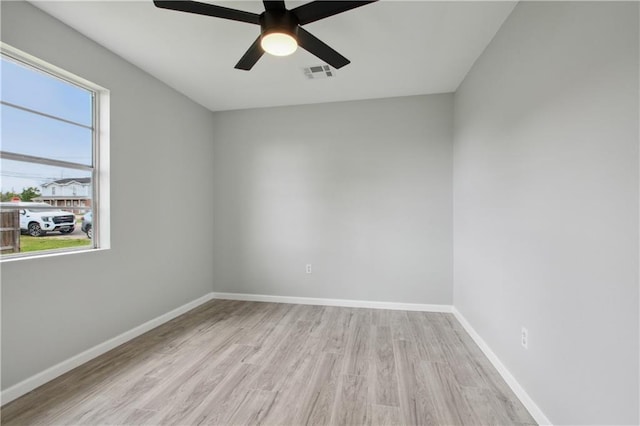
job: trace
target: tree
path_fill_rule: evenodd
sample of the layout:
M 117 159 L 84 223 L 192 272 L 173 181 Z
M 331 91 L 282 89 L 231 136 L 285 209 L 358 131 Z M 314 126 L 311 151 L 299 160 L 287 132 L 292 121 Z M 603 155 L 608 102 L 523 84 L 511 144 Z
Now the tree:
M 0 201 L 5 202 L 9 202 L 15 197 L 19 197 L 19 194 L 15 193 L 12 191 L 6 191 L 8 192 L 0 193 Z
M 25 202 L 32 201 L 32 199 L 41 195 L 40 191 L 35 187 L 27 187 L 29 188 L 24 188 L 20 195 L 21 200 Z

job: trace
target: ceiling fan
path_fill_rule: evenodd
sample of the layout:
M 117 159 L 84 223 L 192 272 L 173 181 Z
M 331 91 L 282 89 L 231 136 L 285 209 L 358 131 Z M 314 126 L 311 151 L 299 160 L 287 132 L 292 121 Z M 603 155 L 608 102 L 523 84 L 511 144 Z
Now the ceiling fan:
M 265 11 L 260 14 L 194 1 L 182 0 L 154 0 L 155 7 L 233 20 L 261 26 L 261 33 L 235 66 L 236 69 L 249 70 L 256 64 L 265 51 L 276 56 L 286 56 L 292 54 L 297 49 L 298 45 L 327 63 L 337 69 L 351 63 L 348 59 L 308 32 L 302 26 L 376 1 L 378 0 L 358 1 L 314 1 L 302 5 L 290 10 L 286 8 L 283 0 L 276 1 L 264 0 Z

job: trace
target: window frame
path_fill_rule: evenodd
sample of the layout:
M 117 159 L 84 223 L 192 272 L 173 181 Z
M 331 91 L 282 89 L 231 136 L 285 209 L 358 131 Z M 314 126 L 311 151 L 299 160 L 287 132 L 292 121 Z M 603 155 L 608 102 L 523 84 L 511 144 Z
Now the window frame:
M 0 256 L 0 263 L 11 261 L 100 250 L 110 249 L 110 191 L 109 150 L 110 134 L 109 130 L 110 120 L 110 91 L 96 84 L 43 60 L 22 51 L 0 41 L 0 56 L 9 60 L 88 91 L 91 93 L 92 119 L 91 125 L 92 135 L 92 165 L 88 166 L 83 164 L 21 154 L 0 151 L 0 159 L 10 160 L 47 165 L 91 172 L 91 189 L 92 193 L 90 209 L 93 213 L 92 217 L 93 237 L 90 245 L 78 247 L 11 254 Z M 32 110 L 26 108 L 26 111 L 53 119 L 66 121 L 62 118 Z M 71 121 L 70 124 L 81 125 Z M 10 106 L 14 106 L 9 103 L 4 103 Z

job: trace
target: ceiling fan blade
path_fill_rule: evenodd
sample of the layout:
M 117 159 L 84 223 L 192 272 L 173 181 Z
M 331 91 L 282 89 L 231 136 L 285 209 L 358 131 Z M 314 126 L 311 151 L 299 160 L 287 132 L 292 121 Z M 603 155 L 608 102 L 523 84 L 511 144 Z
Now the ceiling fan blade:
M 297 7 L 291 10 L 298 18 L 300 25 L 307 24 L 331 16 L 359 7 L 375 2 L 378 0 L 358 1 L 326 1 L 318 0 Z
M 350 61 L 339 53 L 301 27 L 298 27 L 298 44 L 306 50 L 324 61 L 333 67 L 338 69 L 350 63 Z
M 264 0 L 263 3 L 266 11 L 267 10 L 286 10 L 284 0 L 276 0 L 278 1 L 270 0 Z
M 250 70 L 257 62 L 262 56 L 265 53 L 260 44 L 261 37 L 258 37 L 245 53 L 238 63 L 235 66 L 236 69 L 246 70 Z
M 181 0 L 154 0 L 155 7 L 166 9 L 191 13 L 215 17 L 254 24 L 259 24 L 259 17 L 260 15 L 249 12 L 214 5 L 195 1 Z

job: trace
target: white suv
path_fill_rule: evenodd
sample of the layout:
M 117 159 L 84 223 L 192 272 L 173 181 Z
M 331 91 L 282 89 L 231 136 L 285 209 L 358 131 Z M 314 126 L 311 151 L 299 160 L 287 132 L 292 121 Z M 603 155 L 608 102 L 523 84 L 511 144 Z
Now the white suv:
M 30 235 L 36 237 L 43 236 L 50 231 L 58 231 L 63 234 L 68 234 L 74 231 L 75 227 L 75 216 L 73 213 L 60 210 L 53 207 L 46 203 L 24 202 L 18 203 L 1 203 L 5 206 L 20 207 L 20 227 L 22 232 L 26 232 Z

